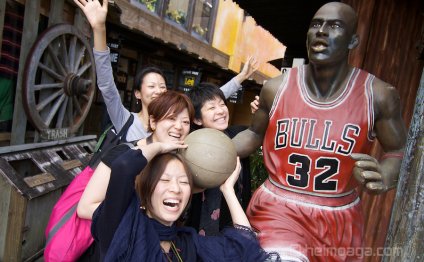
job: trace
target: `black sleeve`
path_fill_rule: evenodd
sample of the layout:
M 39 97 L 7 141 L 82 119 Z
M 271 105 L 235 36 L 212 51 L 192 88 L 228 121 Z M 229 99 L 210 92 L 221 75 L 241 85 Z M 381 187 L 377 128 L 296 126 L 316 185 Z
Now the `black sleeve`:
M 93 234 L 98 241 L 101 250 L 107 250 L 113 238 L 115 232 L 118 227 L 123 216 L 135 193 L 135 178 L 144 168 L 148 163 L 141 150 L 128 150 L 113 161 L 111 168 L 111 175 L 105 198 L 103 202 L 96 211 L 94 227 Z
M 130 149 L 130 145 L 126 143 L 122 144 L 117 145 L 110 149 L 102 156 L 101 161 L 109 167 L 113 166 L 112 165 L 112 162 L 121 155 Z

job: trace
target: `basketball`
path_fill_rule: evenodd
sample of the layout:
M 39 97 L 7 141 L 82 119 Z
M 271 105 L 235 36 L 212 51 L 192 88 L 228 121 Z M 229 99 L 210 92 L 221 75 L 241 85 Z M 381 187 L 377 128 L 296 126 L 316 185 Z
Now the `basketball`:
M 213 188 L 221 185 L 232 173 L 235 169 L 237 155 L 235 147 L 231 139 L 222 132 L 215 129 L 207 128 L 202 128 L 191 133 L 186 137 L 185 142 L 188 146 L 187 148 L 179 151 L 192 173 L 195 186 L 202 188 Z

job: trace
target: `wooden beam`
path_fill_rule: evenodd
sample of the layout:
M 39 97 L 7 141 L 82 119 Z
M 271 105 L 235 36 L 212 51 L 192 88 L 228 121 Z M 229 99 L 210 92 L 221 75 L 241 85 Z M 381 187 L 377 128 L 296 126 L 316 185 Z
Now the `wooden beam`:
M 414 113 L 409 131 L 406 149 L 400 172 L 400 178 L 398 184 L 396 197 L 394 203 L 389 231 L 387 235 L 384 261 L 424 261 L 424 230 L 423 226 L 424 210 L 424 195 L 423 191 L 424 185 L 424 86 L 424 70 L 421 77 L 420 87 L 417 94 Z
M 56 24 L 61 23 L 63 22 L 64 4 L 64 0 L 53 0 L 55 1 L 50 1 L 49 21 L 49 27 Z
M 27 117 L 23 107 L 22 88 L 23 81 L 24 75 L 25 65 L 29 51 L 37 38 L 40 13 L 40 0 L 32 0 L 30 1 L 26 1 L 25 8 L 23 30 L 21 44 L 21 48 L 19 62 L 19 67 L 16 90 L 15 97 L 13 120 L 12 126 L 11 145 L 21 144 L 25 143 L 25 136 L 27 121 Z

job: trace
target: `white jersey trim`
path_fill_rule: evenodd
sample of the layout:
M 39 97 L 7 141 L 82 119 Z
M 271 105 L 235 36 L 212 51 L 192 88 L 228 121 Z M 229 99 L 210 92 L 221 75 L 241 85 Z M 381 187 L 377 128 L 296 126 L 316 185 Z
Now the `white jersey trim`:
M 286 198 L 275 193 L 270 190 L 263 184 L 262 186 L 263 192 L 271 195 L 274 197 L 278 198 L 282 201 L 285 202 L 293 203 L 298 205 L 306 207 L 315 208 L 322 210 L 332 211 L 336 211 L 349 209 L 356 205 L 360 203 L 360 198 L 358 197 L 352 202 L 346 205 L 339 206 L 335 207 L 321 205 L 310 203 L 305 202 L 292 199 Z
M 287 88 L 287 84 L 291 74 L 290 75 L 291 69 L 289 69 L 286 73 L 286 74 L 282 82 L 279 87 L 273 102 L 271 109 L 269 113 L 269 118 L 270 120 L 275 111 L 275 109 L 279 103 L 279 102 L 282 97 L 282 95 Z
M 374 141 L 376 135 L 374 131 L 375 114 L 374 107 L 373 87 L 373 83 L 375 78 L 375 76 L 370 74 L 369 75 L 366 80 L 365 85 L 365 94 L 367 99 L 368 105 L 367 103 L 368 115 L 368 140 L 372 142 L 373 141 Z
M 317 101 L 311 97 L 307 90 L 306 85 L 304 74 L 305 74 L 305 66 L 301 67 L 300 68 L 298 76 L 298 83 L 299 83 L 298 87 L 300 92 L 299 92 L 304 102 L 308 105 L 314 108 L 325 109 L 327 110 L 335 108 L 341 105 L 345 100 L 349 98 L 360 72 L 360 70 L 356 68 L 353 69 L 345 86 L 343 91 L 335 98 L 332 101 L 324 102 Z
M 305 195 L 317 196 L 319 197 L 334 198 L 343 197 L 351 194 L 355 191 L 353 190 L 340 194 L 334 194 L 328 195 L 330 194 L 324 194 L 306 191 L 299 190 L 282 185 L 275 181 L 270 177 L 268 177 L 269 181 L 275 186 L 282 189 L 293 192 Z

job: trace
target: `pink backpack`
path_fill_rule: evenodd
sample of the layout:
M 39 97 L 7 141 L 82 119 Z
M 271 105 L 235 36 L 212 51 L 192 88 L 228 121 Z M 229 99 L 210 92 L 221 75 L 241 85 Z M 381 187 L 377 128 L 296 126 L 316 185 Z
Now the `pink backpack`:
M 47 240 L 46 246 L 44 252 L 44 257 L 46 262 L 69 261 L 75 261 L 86 251 L 93 241 L 91 234 L 91 220 L 83 219 L 78 217 L 76 212 L 78 203 L 94 171 L 93 169 L 87 166 L 81 173 L 77 175 L 69 185 L 56 204 L 53 209 L 47 226 L 45 231 L 45 235 Z

